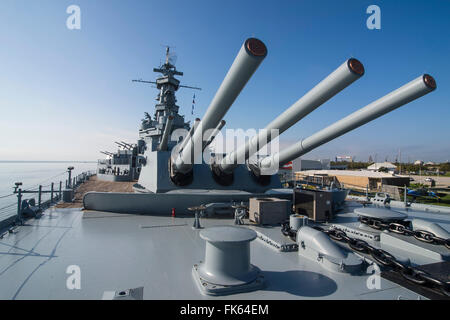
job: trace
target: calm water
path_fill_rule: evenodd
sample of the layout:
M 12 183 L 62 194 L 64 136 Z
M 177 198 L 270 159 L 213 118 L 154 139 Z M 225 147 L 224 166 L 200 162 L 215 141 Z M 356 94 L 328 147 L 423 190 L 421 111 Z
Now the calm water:
M 58 190 L 60 181 L 63 181 L 63 189 L 68 176 L 67 171 L 67 167 L 72 166 L 75 168 L 72 172 L 72 177 L 89 170 L 96 171 L 96 163 L 58 162 L 0 162 L 0 220 L 16 212 L 17 208 L 17 197 L 15 195 L 4 198 L 1 197 L 12 193 L 15 182 L 23 182 L 22 189 L 31 189 L 36 190 L 40 184 L 47 187 L 42 189 L 50 190 L 50 183 L 55 182 L 55 190 Z M 37 194 L 26 194 L 24 198 L 35 198 L 37 202 Z M 5 209 L 1 209 L 14 203 L 16 205 Z M 42 199 L 49 199 L 50 194 Z

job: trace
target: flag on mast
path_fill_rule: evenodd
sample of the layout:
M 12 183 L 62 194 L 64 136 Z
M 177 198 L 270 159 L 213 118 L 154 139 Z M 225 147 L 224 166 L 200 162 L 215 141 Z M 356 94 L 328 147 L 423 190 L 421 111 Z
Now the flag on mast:
M 193 96 L 192 109 L 191 113 L 193 116 L 194 112 L 195 100 L 195 92 Z

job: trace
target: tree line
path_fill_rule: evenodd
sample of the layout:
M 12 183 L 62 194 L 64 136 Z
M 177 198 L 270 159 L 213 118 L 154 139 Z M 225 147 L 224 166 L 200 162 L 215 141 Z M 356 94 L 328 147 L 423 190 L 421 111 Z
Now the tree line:
M 397 165 L 397 169 L 401 169 L 402 172 L 414 172 L 425 171 L 429 170 L 430 171 L 436 171 L 437 168 L 441 172 L 450 172 L 450 162 L 443 163 L 431 165 L 417 165 L 409 163 L 399 163 L 397 162 L 392 164 Z M 339 161 L 341 162 L 332 161 L 331 164 L 332 166 L 337 165 L 347 165 L 347 169 L 352 170 L 365 169 L 374 162 L 353 162 Z

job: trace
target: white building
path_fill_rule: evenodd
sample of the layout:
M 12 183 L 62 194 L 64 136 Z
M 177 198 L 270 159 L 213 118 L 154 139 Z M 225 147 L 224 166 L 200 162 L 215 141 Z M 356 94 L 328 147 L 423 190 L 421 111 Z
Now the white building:
M 390 173 L 372 171 L 362 170 L 357 171 L 345 170 L 310 170 L 306 171 L 301 171 L 295 172 L 296 181 L 307 181 L 316 182 L 325 181 L 325 185 L 329 181 L 336 181 L 342 186 L 349 188 L 361 190 L 365 190 L 368 185 L 370 191 L 381 191 L 384 185 L 397 186 L 402 187 L 406 185 L 409 186 L 410 181 L 408 176 L 397 176 Z
M 336 156 L 336 157 L 335 161 L 338 162 L 353 162 L 353 157 L 351 156 Z
M 367 167 L 367 170 L 373 171 L 377 171 L 381 168 L 386 168 L 389 172 L 393 173 L 397 170 L 397 166 L 389 162 L 382 162 L 380 163 L 375 163 Z
M 329 159 L 317 160 L 310 160 L 302 159 L 298 158 L 293 161 L 293 167 L 294 171 L 316 170 L 329 169 L 330 169 L 330 161 Z
M 282 180 L 289 180 L 294 179 L 294 173 L 299 171 L 312 170 L 323 170 L 330 169 L 330 159 L 314 160 L 309 160 L 298 158 L 294 160 L 287 163 L 282 166 L 278 172 Z
M 420 160 L 416 160 L 414 163 L 414 165 L 418 165 L 422 166 L 424 163 L 424 162 Z

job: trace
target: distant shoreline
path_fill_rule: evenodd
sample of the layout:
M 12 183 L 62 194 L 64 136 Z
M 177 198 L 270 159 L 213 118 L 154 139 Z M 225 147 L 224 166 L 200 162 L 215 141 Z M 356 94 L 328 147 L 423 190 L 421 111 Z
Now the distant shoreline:
M 0 163 L 95 163 L 98 161 L 39 161 L 21 160 L 0 160 Z

